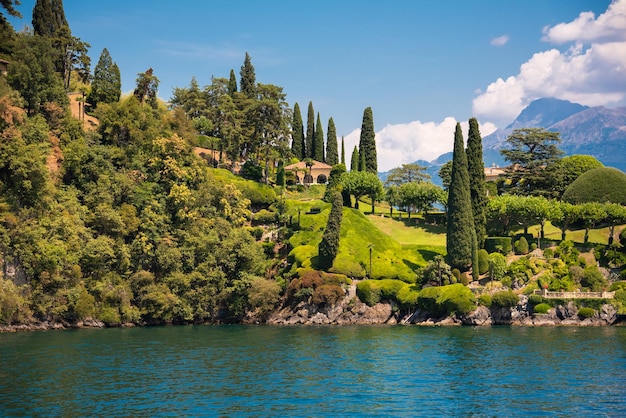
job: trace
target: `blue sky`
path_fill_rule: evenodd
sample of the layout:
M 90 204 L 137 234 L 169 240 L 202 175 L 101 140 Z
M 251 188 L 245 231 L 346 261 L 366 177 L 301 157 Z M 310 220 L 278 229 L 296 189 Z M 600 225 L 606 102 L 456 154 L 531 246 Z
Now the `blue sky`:
M 483 136 L 510 123 L 529 102 L 540 97 L 556 97 L 587 105 L 626 106 L 626 0 L 483 0 L 309 1 L 271 0 L 211 1 L 113 0 L 101 1 L 65 0 L 64 9 L 73 34 L 91 44 L 92 67 L 105 46 L 122 72 L 123 92 L 132 91 L 137 74 L 151 67 L 160 81 L 159 96 L 167 101 L 174 87 L 187 87 L 194 75 L 201 86 L 210 84 L 212 77 L 228 77 L 231 68 L 238 74 L 246 52 L 250 54 L 258 82 L 282 86 L 291 107 L 298 101 L 306 120 L 306 108 L 311 100 L 326 130 L 329 117 L 333 117 L 339 137 L 345 136 L 347 155 L 358 141 L 363 112 L 368 105 L 373 108 L 380 172 L 419 159 L 431 160 L 452 149 L 455 121 L 466 124 L 469 118 L 478 117 Z M 17 31 L 31 23 L 34 0 L 22 0 L 18 8 L 24 18 L 10 20 Z

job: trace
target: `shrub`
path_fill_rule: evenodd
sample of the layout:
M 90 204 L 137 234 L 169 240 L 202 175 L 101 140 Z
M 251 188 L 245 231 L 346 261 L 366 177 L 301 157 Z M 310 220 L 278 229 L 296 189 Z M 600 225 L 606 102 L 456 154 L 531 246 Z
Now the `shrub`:
M 530 294 L 528 297 L 528 303 L 531 305 L 537 305 L 544 302 L 543 297 L 540 295 L 534 294 Z
M 260 224 L 270 224 L 276 222 L 277 218 L 277 216 L 276 212 L 274 212 L 264 209 L 263 209 L 258 212 L 254 214 L 253 223 L 257 225 Z
M 530 246 L 530 251 L 534 251 L 537 250 L 538 246 L 537 247 L 537 243 L 533 242 Z
M 480 249 L 478 252 L 478 266 L 479 274 L 484 275 L 482 274 L 486 274 L 489 270 L 489 256 L 488 252 L 484 249 Z
M 524 255 L 528 254 L 529 250 L 529 246 L 528 242 L 524 236 L 523 235 L 520 239 L 515 242 L 514 246 L 515 254 L 520 255 Z
M 313 304 L 320 305 L 326 305 L 331 306 L 335 304 L 345 296 L 345 292 L 340 286 L 333 284 L 324 284 L 315 289 L 312 294 L 311 301 Z
M 251 282 L 250 287 L 248 290 L 248 302 L 253 310 L 257 310 L 258 314 L 262 317 L 267 316 L 274 308 L 279 301 L 281 289 L 279 284 L 274 280 L 269 280 L 259 277 L 254 277 Z
M 459 269 L 457 268 L 453 268 L 451 272 L 452 274 L 457 280 L 460 279 L 461 273 Z
M 486 237 L 484 245 L 485 249 L 490 253 L 498 252 L 505 255 L 511 251 L 512 245 L 512 241 L 511 237 Z
M 371 307 L 375 305 L 380 302 L 381 298 L 381 290 L 379 286 L 377 286 L 373 280 L 363 280 L 357 284 L 357 295 L 361 301 Z
M 569 275 L 573 282 L 578 283 L 580 283 L 584 276 L 584 269 L 578 265 L 574 265 L 569 267 Z
M 456 284 L 447 286 L 425 288 L 420 291 L 417 302 L 418 307 L 434 315 L 450 315 L 454 313 L 464 314 L 468 313 L 475 308 L 475 298 L 471 290 L 461 284 Z
M 459 280 L 460 284 L 461 284 L 464 286 L 468 286 L 470 281 L 467 272 L 463 272 L 460 277 Z
M 581 285 L 588 288 L 592 291 L 601 291 L 607 287 L 608 287 L 608 283 L 600 271 L 597 266 L 593 265 L 585 268 L 584 271 L 583 277 L 581 280 Z
M 517 305 L 519 301 L 519 296 L 512 291 L 503 291 L 497 292 L 492 295 L 492 306 L 504 308 L 509 308 Z
M 251 180 L 258 181 L 262 178 L 263 174 L 263 168 L 253 160 L 249 160 L 244 163 L 241 169 L 240 173 L 243 177 Z
M 489 260 L 491 271 L 491 280 L 501 280 L 506 273 L 507 268 L 506 257 L 500 253 L 494 252 L 489 255 Z
M 480 305 L 484 306 L 488 308 L 491 307 L 492 303 L 492 299 L 490 295 L 488 294 L 481 294 L 478 300 L 479 305 Z
M 595 313 L 595 309 L 588 307 L 583 307 L 579 309 L 578 313 L 578 317 L 582 320 L 592 317 Z
M 540 314 L 546 314 L 549 310 L 552 307 L 546 303 L 540 303 L 536 305 L 535 305 L 533 309 L 533 313 Z
M 550 248 L 546 249 L 545 249 L 543 253 L 545 258 L 548 259 L 553 258 L 555 254 L 554 251 L 554 249 Z

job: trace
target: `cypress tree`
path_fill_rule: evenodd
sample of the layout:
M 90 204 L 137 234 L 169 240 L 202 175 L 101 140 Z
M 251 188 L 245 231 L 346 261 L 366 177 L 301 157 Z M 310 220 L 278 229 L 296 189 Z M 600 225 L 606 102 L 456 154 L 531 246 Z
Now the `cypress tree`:
M 333 166 L 339 163 L 337 145 L 337 139 L 336 130 L 333 118 L 332 117 L 329 119 L 328 126 L 326 142 L 326 163 Z
M 241 92 L 245 94 L 249 98 L 256 98 L 256 83 L 255 70 L 251 62 L 250 55 L 246 52 L 244 63 L 241 68 L 240 73 L 240 84 Z
M 302 118 L 300 108 L 298 103 L 295 103 L 294 108 L 292 120 L 292 151 L 295 157 L 302 161 L 306 157 L 305 152 L 305 143 Z
M 360 159 L 365 161 L 364 171 L 371 172 L 377 174 L 377 155 L 376 148 L 374 127 L 372 109 L 369 107 L 364 110 L 359 146 Z
M 231 69 L 230 72 L 230 76 L 228 86 L 228 94 L 232 97 L 237 91 L 237 83 L 235 73 L 233 69 Z
M 316 126 L 314 134 L 314 154 L 313 159 L 317 161 L 323 162 L 325 161 L 324 156 L 324 144 L 323 129 L 321 121 L 319 112 L 318 111 Z
M 460 123 L 457 123 L 455 133 L 451 180 L 448 192 L 448 214 L 446 243 L 448 264 L 453 268 L 457 268 L 463 271 L 469 268 L 477 251 L 476 246 L 476 240 L 470 196 L 469 177 L 467 162 Z
M 366 171 L 366 158 L 365 153 L 361 152 L 359 154 L 359 158 L 358 171 Z
M 312 102 L 309 102 L 307 116 L 307 124 L 305 142 L 305 158 L 314 158 L 314 149 L 313 145 L 314 141 L 315 126 L 315 122 L 314 117 L 315 117 Z
M 339 249 L 340 237 L 340 231 L 342 219 L 343 199 L 340 192 L 335 191 L 331 208 L 326 227 L 321 241 L 318 247 L 318 263 L 319 267 L 325 270 L 329 269 L 331 267 Z
M 357 146 L 355 146 L 351 156 L 351 162 L 350 171 L 359 171 L 359 152 Z
M 338 190 L 338 186 L 340 183 L 342 174 L 346 172 L 346 168 L 344 164 L 337 164 L 332 167 L 326 187 L 324 195 L 323 200 L 329 203 L 332 203 L 334 192 Z
M 468 170 L 470 182 L 470 195 L 474 220 L 474 225 L 476 233 L 477 244 L 479 248 L 483 247 L 484 241 L 486 234 L 486 213 L 487 201 L 481 135 L 480 134 L 478 122 L 476 118 L 469 119 L 469 131 L 467 145 L 467 152 Z
M 57 35 L 57 32 L 63 27 L 69 27 L 68 23 L 65 17 L 62 0 L 37 0 L 33 10 L 32 22 L 34 33 L 38 35 L 51 38 Z
M 344 138 L 342 135 L 341 144 L 341 159 L 340 163 L 345 165 L 345 147 Z

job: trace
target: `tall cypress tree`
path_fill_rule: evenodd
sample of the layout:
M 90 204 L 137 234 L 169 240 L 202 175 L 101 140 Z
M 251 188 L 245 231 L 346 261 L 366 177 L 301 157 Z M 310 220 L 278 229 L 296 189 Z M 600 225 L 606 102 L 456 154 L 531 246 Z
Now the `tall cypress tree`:
M 313 143 L 314 150 L 314 154 L 313 159 L 317 161 L 324 162 L 324 142 L 323 129 L 319 112 L 318 111 L 316 126 L 314 134 L 314 145 Z
M 319 267 L 325 270 L 329 269 L 331 267 L 339 249 L 340 239 L 340 231 L 342 219 L 343 199 L 339 191 L 335 191 L 333 197 L 331 209 L 323 236 L 318 248 L 318 263 Z
M 357 147 L 358 146 L 355 146 L 352 153 L 351 158 L 350 172 L 351 171 L 359 171 L 359 151 Z
M 65 17 L 62 0 L 37 0 L 33 9 L 32 20 L 34 33 L 38 35 L 51 38 L 56 36 L 58 31 L 63 27 L 69 27 L 68 23 Z
M 476 118 L 469 119 L 469 129 L 467 145 L 467 150 L 468 170 L 470 182 L 470 194 L 478 248 L 482 248 L 486 234 L 486 212 L 487 202 L 482 145 L 482 139 L 480 134 L 478 122 Z
M 240 73 L 240 84 L 241 92 L 245 94 L 249 98 L 256 98 L 256 81 L 255 70 L 251 62 L 250 55 L 246 52 L 244 63 L 241 68 Z
M 336 130 L 333 118 L 332 117 L 329 119 L 328 126 L 326 142 L 326 163 L 333 166 L 339 163 L 338 153 L 337 146 L 337 139 Z
M 344 138 L 342 135 L 341 144 L 341 159 L 340 163 L 345 165 L 345 147 Z
M 472 264 L 473 256 L 476 249 L 476 240 L 470 196 L 469 176 L 463 138 L 460 123 L 457 123 L 455 132 L 451 180 L 448 192 L 448 214 L 446 242 L 448 264 L 463 271 L 468 269 Z
M 100 103 L 111 103 L 119 101 L 121 94 L 121 78 L 119 68 L 112 60 L 107 48 L 104 48 L 101 54 L 98 62 L 94 69 L 94 74 L 91 88 L 91 92 L 88 99 L 91 104 L 94 108 Z
M 237 91 L 237 82 L 234 70 L 232 68 L 230 71 L 230 76 L 228 86 L 228 94 L 232 97 Z
M 307 116 L 307 124 L 305 142 L 306 146 L 305 147 L 305 156 L 308 158 L 314 158 L 314 149 L 313 145 L 314 143 L 315 125 L 315 121 L 314 116 L 315 118 L 314 109 L 312 103 L 313 102 L 309 102 Z
M 364 171 L 372 172 L 372 173 L 377 174 L 377 156 L 373 118 L 372 109 L 369 107 L 364 110 L 361 132 L 359 146 L 360 160 L 365 160 L 365 164 Z
M 305 151 L 304 147 L 305 147 L 304 137 L 303 126 L 302 118 L 300 108 L 298 103 L 295 103 L 294 108 L 292 119 L 292 152 L 297 159 L 302 160 L 306 158 Z

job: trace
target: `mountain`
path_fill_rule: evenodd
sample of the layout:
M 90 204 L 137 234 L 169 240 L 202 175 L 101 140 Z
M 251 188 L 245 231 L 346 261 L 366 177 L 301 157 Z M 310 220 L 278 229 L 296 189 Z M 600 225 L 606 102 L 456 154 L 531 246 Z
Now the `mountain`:
M 626 107 L 619 108 L 589 107 L 563 100 L 552 98 L 542 98 L 534 101 L 527 106 L 512 123 L 504 129 L 499 129 L 483 138 L 483 159 L 485 166 L 504 166 L 508 164 L 500 154 L 500 150 L 506 146 L 506 139 L 515 129 L 526 128 L 544 128 L 550 131 L 559 132 L 562 141 L 559 147 L 564 151 L 565 155 L 581 154 L 594 156 L 606 166 L 614 167 L 626 172 Z M 426 173 L 430 174 L 434 183 L 441 184 L 441 179 L 437 176 L 441 165 L 452 159 L 452 152 L 448 152 L 429 162 L 419 160 L 415 162 L 427 167 Z M 379 176 L 386 179 L 387 173 L 380 173 Z

